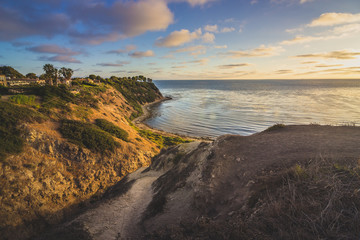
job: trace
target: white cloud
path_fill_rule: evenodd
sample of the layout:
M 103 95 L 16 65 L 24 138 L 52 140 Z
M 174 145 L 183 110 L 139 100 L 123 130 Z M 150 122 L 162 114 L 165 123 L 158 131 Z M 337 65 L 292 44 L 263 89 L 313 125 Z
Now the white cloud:
M 199 46 L 194 46 L 182 48 L 176 50 L 173 52 L 179 53 L 184 52 L 188 52 L 201 50 L 205 50 L 206 48 L 206 47 L 202 45 L 197 45 Z
M 206 25 L 204 28 L 204 30 L 208 32 L 212 32 L 217 33 L 218 31 L 218 26 L 216 25 Z
M 202 36 L 202 39 L 205 44 L 206 43 L 213 43 L 215 39 L 215 35 L 211 33 L 207 32 Z
M 219 46 L 214 46 L 215 49 L 225 49 L 229 46 L 225 45 L 217 45 Z
M 357 52 L 353 51 L 353 52 L 346 50 L 343 50 L 339 51 L 334 51 L 326 53 L 322 53 L 306 54 L 298 55 L 294 57 L 301 58 L 316 58 L 333 59 L 356 59 L 358 55 L 359 56 L 360 56 L 360 52 Z
M 251 64 L 247 63 L 241 63 L 237 64 L 233 64 L 219 65 L 218 68 L 223 69 L 231 69 L 236 68 L 249 66 Z
M 82 32 L 76 31 L 71 31 L 70 34 L 74 39 L 80 42 L 92 44 L 99 44 L 106 41 L 116 41 L 122 38 L 136 36 L 144 33 L 148 31 L 154 31 L 165 30 L 173 21 L 174 16 L 168 7 L 166 1 L 162 0 L 142 0 L 138 1 L 116 1 L 112 4 L 110 6 L 100 2 L 80 1 L 74 1 L 70 14 L 73 19 L 84 25 L 84 29 Z M 94 28 L 94 24 L 102 27 L 100 28 Z
M 314 0 L 300 0 L 300 4 L 302 4 L 313 1 Z
M 149 57 L 155 56 L 154 52 L 152 50 L 149 50 L 145 51 L 138 51 L 130 53 L 129 52 L 129 56 L 136 58 Z
M 235 28 L 231 27 L 225 27 L 222 29 L 221 30 L 222 33 L 227 33 L 235 31 Z M 240 28 L 240 33 L 242 31 Z
M 331 26 L 350 23 L 360 22 L 360 13 L 356 14 L 346 13 L 336 13 L 332 12 L 334 13 L 326 13 L 322 14 L 319 18 L 315 19 L 309 24 L 308 25 L 309 27 L 324 26 Z
M 217 0 L 186 0 L 191 6 L 195 6 L 199 5 L 202 6 L 206 4 Z
M 347 37 L 360 32 L 360 24 L 348 24 L 343 26 L 335 27 L 328 31 L 320 33 L 318 33 L 318 36 L 305 36 L 299 35 L 293 38 L 293 39 L 283 41 L 279 44 L 288 45 L 305 43 L 322 40 L 323 41 L 333 39 L 337 39 Z
M 283 49 L 282 47 L 275 47 L 269 46 L 271 47 L 267 47 L 264 45 L 262 45 L 257 48 L 244 51 L 229 51 L 222 54 L 229 56 L 233 58 L 252 57 L 265 57 L 277 55 L 284 50 Z
M 164 38 L 160 38 L 155 42 L 156 46 L 163 47 L 176 47 L 184 45 L 184 44 L 192 41 L 201 37 L 202 31 L 201 33 L 201 29 L 195 30 L 197 31 L 191 32 L 187 29 L 183 29 L 179 31 L 175 31 L 171 33 L 166 37 Z

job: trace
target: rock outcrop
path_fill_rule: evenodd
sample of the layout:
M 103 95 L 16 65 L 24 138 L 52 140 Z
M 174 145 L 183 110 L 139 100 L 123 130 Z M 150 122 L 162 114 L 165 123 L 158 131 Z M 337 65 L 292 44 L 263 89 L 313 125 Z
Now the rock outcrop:
M 360 127 L 302 126 L 287 126 L 245 137 L 241 136 L 227 135 L 220 137 L 212 143 L 196 142 L 181 145 L 164 150 L 154 158 L 150 167 L 140 169 L 129 175 L 108 191 L 104 198 L 82 214 L 38 239 L 202 239 L 311 239 L 323 238 L 330 239 L 336 236 L 341 236 L 346 240 L 359 235 L 359 212 L 360 206 L 358 185 L 360 182 L 358 164 L 360 153 Z

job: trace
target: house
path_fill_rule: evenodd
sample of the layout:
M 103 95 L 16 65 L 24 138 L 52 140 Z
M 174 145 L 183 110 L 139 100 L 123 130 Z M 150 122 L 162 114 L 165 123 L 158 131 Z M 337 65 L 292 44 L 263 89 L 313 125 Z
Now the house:
M 16 86 L 21 86 L 37 84 L 40 85 L 45 85 L 45 80 L 37 79 L 19 78 L 15 78 L 7 80 L 7 83 L 9 87 Z
M 0 85 L 7 86 L 7 80 L 5 75 L 0 75 Z

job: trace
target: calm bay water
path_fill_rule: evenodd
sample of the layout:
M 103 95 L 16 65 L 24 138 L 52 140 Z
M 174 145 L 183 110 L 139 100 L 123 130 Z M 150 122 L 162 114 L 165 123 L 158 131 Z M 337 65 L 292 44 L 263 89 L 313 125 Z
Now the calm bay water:
M 214 137 L 225 134 L 232 134 L 249 135 L 263 130 L 277 123 L 290 124 L 309 124 L 313 123 L 337 125 L 342 124 L 353 124 L 360 125 L 360 80 L 240 80 L 216 80 L 186 81 L 171 80 L 167 81 L 154 81 L 164 96 L 171 96 L 173 100 L 163 102 L 153 107 L 154 116 L 147 120 L 147 124 L 155 128 L 170 132 L 193 136 Z

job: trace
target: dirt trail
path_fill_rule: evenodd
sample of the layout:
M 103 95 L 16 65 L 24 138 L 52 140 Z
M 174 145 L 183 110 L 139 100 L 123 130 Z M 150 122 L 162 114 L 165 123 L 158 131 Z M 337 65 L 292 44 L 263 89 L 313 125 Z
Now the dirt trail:
M 85 214 L 74 220 L 74 222 L 81 222 L 88 230 L 94 239 L 102 240 L 103 239 L 129 239 L 127 238 L 135 239 L 140 237 L 142 233 L 141 227 L 139 224 L 142 214 L 152 198 L 153 193 L 152 191 L 151 184 L 159 177 L 160 173 L 152 173 L 145 175 L 143 175 L 133 183 L 130 189 L 125 194 L 104 202 L 100 206 L 85 213 Z M 144 168 L 141 168 L 131 176 L 135 179 Z

